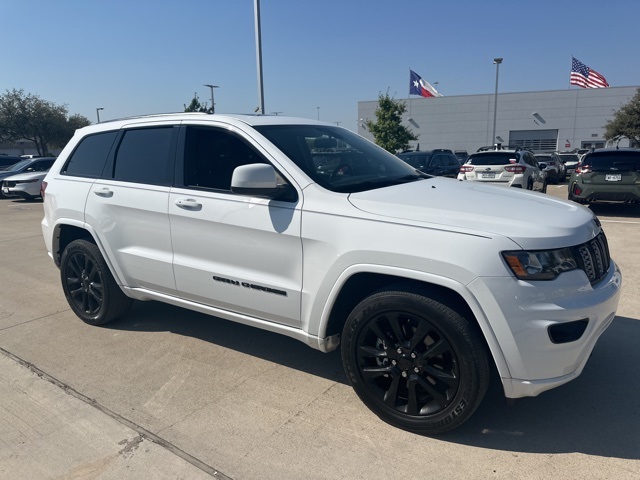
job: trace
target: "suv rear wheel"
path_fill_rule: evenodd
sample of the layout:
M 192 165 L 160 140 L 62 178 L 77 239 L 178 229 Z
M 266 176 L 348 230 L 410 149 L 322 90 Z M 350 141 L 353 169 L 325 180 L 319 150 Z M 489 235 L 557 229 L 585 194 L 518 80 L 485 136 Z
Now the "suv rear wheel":
M 73 241 L 67 245 L 62 254 L 60 267 L 62 286 L 67 300 L 74 313 L 85 322 L 92 325 L 101 325 L 112 321 L 124 315 L 132 305 L 132 300 L 124 294 L 115 281 L 98 248 L 95 244 L 89 241 L 80 239 Z
M 475 331 L 463 317 L 450 308 L 426 296 L 404 291 L 382 291 L 363 300 L 350 314 L 343 329 L 342 360 L 349 382 L 363 402 L 384 421 L 403 429 L 423 434 L 435 434 L 454 429 L 468 419 L 479 405 L 487 389 L 489 380 L 489 366 L 485 348 Z

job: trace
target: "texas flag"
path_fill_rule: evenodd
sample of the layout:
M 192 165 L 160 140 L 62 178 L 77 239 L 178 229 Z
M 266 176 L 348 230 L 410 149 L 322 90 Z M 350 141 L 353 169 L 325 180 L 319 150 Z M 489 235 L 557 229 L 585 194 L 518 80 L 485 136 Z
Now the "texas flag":
M 410 88 L 409 95 L 420 95 L 424 97 L 441 97 L 442 95 L 431 85 L 427 82 L 423 80 L 420 76 L 411 70 L 410 71 Z

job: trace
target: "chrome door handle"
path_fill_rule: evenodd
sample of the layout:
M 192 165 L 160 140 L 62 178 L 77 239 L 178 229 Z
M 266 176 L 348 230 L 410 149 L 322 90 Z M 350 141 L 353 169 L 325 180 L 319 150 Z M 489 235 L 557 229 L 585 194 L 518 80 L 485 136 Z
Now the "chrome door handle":
M 101 188 L 94 190 L 95 194 L 102 197 L 109 198 L 113 196 L 113 191 L 106 187 L 102 188 Z
M 188 210 L 198 211 L 202 209 L 202 204 L 192 199 L 178 199 L 175 203 L 178 207 L 183 209 Z

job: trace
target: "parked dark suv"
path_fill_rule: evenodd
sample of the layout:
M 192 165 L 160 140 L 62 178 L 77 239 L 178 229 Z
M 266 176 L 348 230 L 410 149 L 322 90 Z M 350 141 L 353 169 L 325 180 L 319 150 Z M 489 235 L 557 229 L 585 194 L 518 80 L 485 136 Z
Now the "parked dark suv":
M 569 184 L 568 198 L 579 203 L 583 203 L 599 201 L 611 201 L 635 203 L 640 202 L 640 149 L 630 149 L 597 149 L 586 154 L 582 159 L 571 176 Z
M 437 176 L 442 176 L 456 178 L 460 168 L 460 162 L 455 154 L 451 150 L 445 149 L 435 149 L 427 151 L 417 151 L 403 152 L 397 155 L 401 159 L 413 167 L 427 174 Z

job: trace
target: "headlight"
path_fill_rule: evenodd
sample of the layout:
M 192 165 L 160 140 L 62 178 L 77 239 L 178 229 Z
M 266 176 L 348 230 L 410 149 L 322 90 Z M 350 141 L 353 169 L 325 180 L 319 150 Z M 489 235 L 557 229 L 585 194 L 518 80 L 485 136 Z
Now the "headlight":
M 507 264 L 516 277 L 521 280 L 552 280 L 562 273 L 568 271 L 578 268 L 575 258 L 569 248 L 562 248 L 562 249 L 539 251 L 515 251 L 501 252 Z

